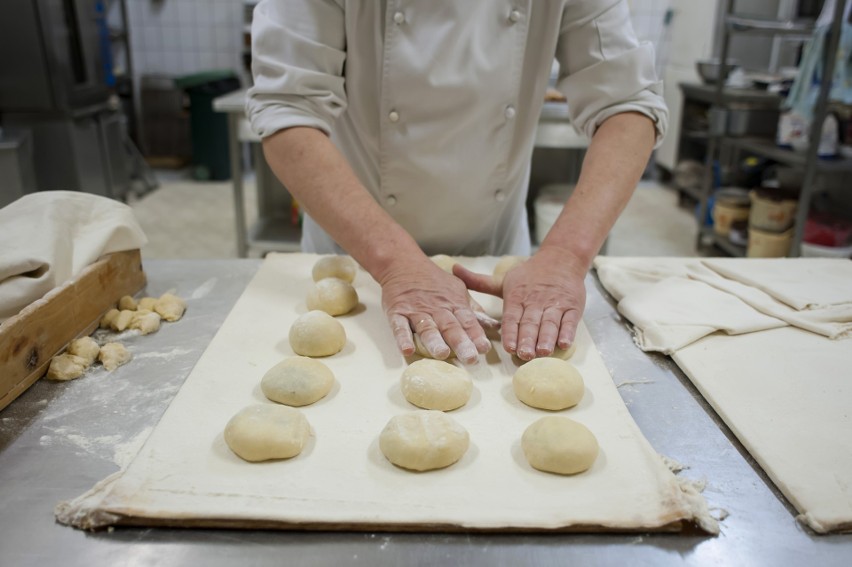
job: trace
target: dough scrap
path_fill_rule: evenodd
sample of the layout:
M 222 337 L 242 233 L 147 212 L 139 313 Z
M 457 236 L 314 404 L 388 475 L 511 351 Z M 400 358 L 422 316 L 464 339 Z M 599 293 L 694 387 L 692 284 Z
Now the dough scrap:
M 131 353 L 121 343 L 111 342 L 103 345 L 100 349 L 98 359 L 108 371 L 112 371 L 120 366 L 129 362 L 132 357 Z
M 529 258 L 525 256 L 503 256 L 496 264 L 492 274 L 493 281 L 498 285 L 502 285 L 504 279 L 506 274 L 513 269 L 526 261 Z
M 415 350 L 416 354 L 425 358 L 433 359 L 434 358 L 428 350 L 427 350 L 420 337 L 418 333 L 414 333 L 413 335 L 415 346 Z M 456 357 L 455 352 L 450 349 L 450 352 L 446 359 L 451 359 Z
M 321 310 L 332 316 L 342 315 L 351 312 L 358 304 L 359 298 L 354 287 L 348 282 L 336 277 L 330 277 L 319 280 L 309 292 L 306 299 L 306 303 L 309 310 Z
M 406 400 L 418 407 L 429 410 L 449 411 L 461 407 L 469 401 L 472 390 L 472 381 L 466 371 L 444 361 L 428 359 L 421 359 L 408 366 L 404 371 L 401 378 L 401 389 Z
M 86 367 L 90 366 L 97 358 L 100 350 L 100 348 L 97 342 L 89 336 L 85 336 L 71 341 L 67 349 L 67 353 L 82 358 L 86 361 Z
M 182 298 L 170 293 L 165 293 L 155 302 L 154 309 L 161 317 L 167 321 L 172 322 L 179 320 L 183 315 L 186 309 L 186 303 Z
M 231 450 L 242 459 L 251 462 L 291 458 L 301 453 L 311 434 L 310 424 L 299 410 L 285 406 L 256 404 L 246 407 L 233 416 L 226 425 L 223 438 Z
M 341 323 L 323 311 L 314 310 L 300 316 L 292 325 L 289 332 L 289 340 L 291 347 L 296 354 L 312 357 L 330 356 L 338 352 L 345 346 L 346 340 L 345 330 Z
M 110 326 L 114 331 L 121 332 L 128 328 L 136 312 L 129 310 L 121 310 L 117 315 L 113 317 L 110 323 Z
M 139 330 L 143 336 L 157 331 L 160 327 L 160 323 L 161 319 L 160 315 L 156 312 L 144 309 L 138 309 L 135 313 L 130 323 L 129 328 Z
M 380 434 L 379 445 L 382 452 L 390 462 L 401 468 L 416 471 L 423 471 L 444 468 L 456 462 L 462 457 L 469 447 L 469 434 L 463 427 L 445 413 L 438 411 L 419 411 L 411 413 L 398 415 L 391 419 Z
M 546 357 L 535 359 L 521 366 L 515 373 L 513 377 L 513 385 L 514 393 L 520 401 L 534 408 L 549 410 L 560 410 L 575 406 L 583 397 L 585 388 L 583 378 L 577 369 L 568 362 L 556 358 Z
M 149 310 L 153 311 L 157 301 L 157 298 L 151 297 L 142 297 L 137 304 L 137 310 Z
M 451 274 L 453 273 L 453 267 L 458 261 L 450 256 L 442 254 L 438 254 L 430 257 L 431 260 L 443 270 Z
M 124 295 L 126 296 L 121 297 L 118 303 L 118 308 L 121 310 L 131 310 L 135 311 L 137 308 L 137 303 L 133 297 L 128 295 Z
M 546 416 L 531 424 L 523 433 L 521 443 L 522 449 L 527 460 L 532 467 L 542 471 L 566 475 L 580 473 L 590 468 L 595 461 L 599 452 L 599 445 L 593 433 L 582 424 L 563 416 Z
M 323 398 L 330 392 L 335 380 L 333 372 L 322 362 L 304 356 L 288 357 L 274 366 L 264 375 L 261 381 L 261 389 L 266 397 L 272 401 L 291 406 L 303 406 L 311 404 Z
M 106 312 L 99 323 L 99 327 L 105 329 L 112 328 L 112 322 L 116 319 L 120 312 L 117 308 L 112 308 Z
M 326 278 L 333 277 L 343 280 L 349 283 L 354 281 L 357 271 L 357 263 L 349 256 L 336 255 L 320 258 L 312 268 L 312 278 L 316 282 Z
M 75 379 L 81 376 L 89 365 L 85 358 L 67 353 L 63 353 L 52 358 L 46 375 L 48 379 L 56 381 L 66 381 Z

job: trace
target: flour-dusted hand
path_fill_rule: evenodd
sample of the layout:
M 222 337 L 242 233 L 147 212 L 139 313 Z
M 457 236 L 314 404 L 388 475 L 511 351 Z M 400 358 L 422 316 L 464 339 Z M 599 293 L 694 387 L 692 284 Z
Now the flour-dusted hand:
M 398 261 L 379 282 L 382 288 L 382 303 L 401 352 L 407 356 L 416 352 L 412 331 L 418 334 L 427 351 L 436 359 L 446 359 L 452 350 L 461 361 L 467 364 L 475 362 L 480 354 L 489 351 L 491 346 L 481 324 L 497 326 L 496 322 L 483 313 L 477 313 L 464 283 L 454 276 L 447 273 L 425 257 L 407 262 Z
M 503 297 L 502 342 L 505 350 L 524 360 L 530 360 L 538 356 L 550 356 L 556 346 L 567 350 L 574 341 L 576 330 L 585 306 L 584 268 L 569 255 L 560 250 L 543 248 L 527 261 L 515 267 L 506 274 L 501 284 L 488 275 L 474 273 L 461 266 L 454 267 L 454 273 L 472 290 Z

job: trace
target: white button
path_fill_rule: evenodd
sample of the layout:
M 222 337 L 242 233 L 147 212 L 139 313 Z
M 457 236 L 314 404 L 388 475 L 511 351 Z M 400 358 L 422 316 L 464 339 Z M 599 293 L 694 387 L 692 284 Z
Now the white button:
M 385 201 L 387 205 L 392 207 L 393 206 L 397 203 L 397 198 L 393 195 L 388 195 L 385 199 Z
M 510 12 L 509 19 L 512 23 L 515 23 L 521 20 L 522 15 L 520 11 L 516 9 L 515 9 Z
M 405 22 L 405 18 L 404 14 L 400 11 L 398 11 L 394 13 L 393 18 L 394 22 L 399 25 L 403 24 Z
M 389 120 L 394 123 L 398 122 L 400 117 L 399 116 L 398 112 L 394 111 L 391 111 L 388 116 Z
M 514 118 L 516 113 L 515 107 L 512 105 L 510 105 L 505 108 L 504 113 L 505 117 L 510 120 Z
M 502 189 L 498 189 L 497 191 L 496 189 L 494 196 L 496 201 L 501 202 L 505 200 L 506 198 L 506 193 Z

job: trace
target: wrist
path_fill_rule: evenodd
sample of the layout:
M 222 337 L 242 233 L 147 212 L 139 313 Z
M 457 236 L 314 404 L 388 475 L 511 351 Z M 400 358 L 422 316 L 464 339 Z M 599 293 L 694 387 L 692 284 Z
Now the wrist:
M 563 266 L 570 274 L 583 278 L 587 274 L 594 258 L 594 253 L 589 253 L 575 247 L 565 246 L 555 243 L 549 243 L 545 240 L 540 247 L 536 255 L 550 263 Z

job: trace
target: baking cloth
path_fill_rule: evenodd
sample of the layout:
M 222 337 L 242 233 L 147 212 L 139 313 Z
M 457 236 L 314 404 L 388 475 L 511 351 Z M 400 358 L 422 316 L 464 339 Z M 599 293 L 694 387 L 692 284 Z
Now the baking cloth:
M 46 191 L 26 195 L 0 210 L 0 311 L 0 322 L 15 315 L 23 308 L 73 277 L 104 254 L 140 248 L 146 243 L 147 239 L 129 207 L 122 203 L 103 197 L 80 192 L 62 191 Z

